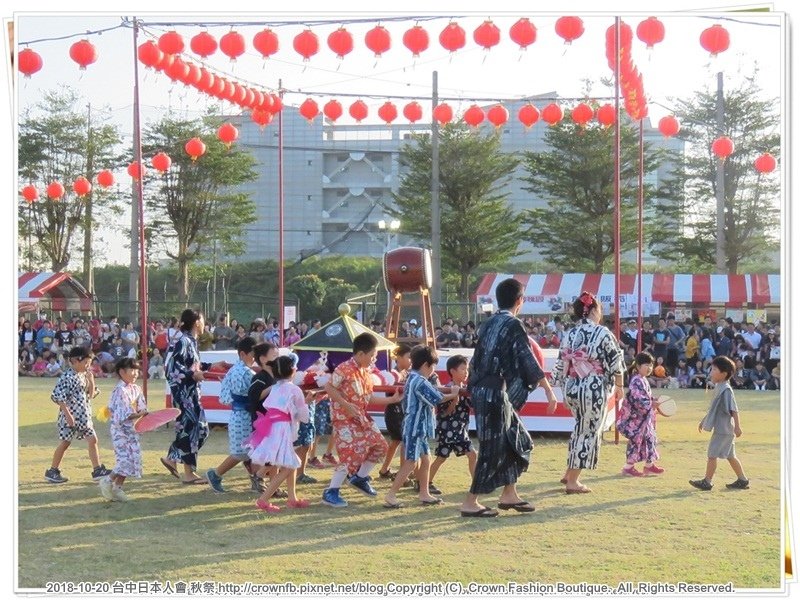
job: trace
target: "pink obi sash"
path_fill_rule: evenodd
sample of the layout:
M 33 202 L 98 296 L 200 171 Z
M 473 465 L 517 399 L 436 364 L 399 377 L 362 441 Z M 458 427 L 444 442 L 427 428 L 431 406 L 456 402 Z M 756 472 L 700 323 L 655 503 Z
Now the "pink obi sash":
M 253 424 L 254 431 L 241 446 L 248 448 L 256 449 L 260 444 L 270 433 L 274 423 L 285 422 L 291 422 L 291 417 L 289 413 L 272 408 L 265 414 L 260 414 L 256 419 Z
M 592 374 L 596 374 L 603 375 L 603 369 L 598 360 L 590 359 L 584 350 L 565 350 L 563 353 L 563 358 L 565 365 L 565 371 L 568 377 L 572 377 L 585 378 Z

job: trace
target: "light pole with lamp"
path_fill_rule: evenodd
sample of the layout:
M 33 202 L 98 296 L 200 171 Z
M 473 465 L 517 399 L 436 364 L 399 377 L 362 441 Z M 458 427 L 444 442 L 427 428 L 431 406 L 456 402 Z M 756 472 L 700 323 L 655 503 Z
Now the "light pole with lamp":
M 382 219 L 378 221 L 378 226 L 379 230 L 384 231 L 386 235 L 384 247 L 384 256 L 390 249 L 392 235 L 396 235 L 402 223 L 396 219 L 389 221 Z M 387 290 L 386 305 L 386 319 L 388 322 L 388 314 L 391 301 L 391 295 L 389 290 Z

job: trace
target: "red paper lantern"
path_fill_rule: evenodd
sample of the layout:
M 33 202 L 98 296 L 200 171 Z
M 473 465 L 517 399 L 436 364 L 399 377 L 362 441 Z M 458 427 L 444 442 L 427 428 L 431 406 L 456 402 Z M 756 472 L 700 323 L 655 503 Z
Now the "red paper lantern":
M 166 153 L 160 152 L 155 154 L 151 160 L 151 164 L 153 168 L 163 173 L 167 172 L 170 168 L 172 162 L 170 157 Z
M 325 104 L 323 108 L 323 112 L 326 118 L 333 122 L 334 122 L 343 115 L 343 109 L 341 103 L 334 99 L 332 99 Z
M 31 185 L 28 185 L 22 188 L 22 194 L 25 200 L 29 203 L 36 201 L 39 197 L 39 193 L 35 186 Z
M 227 100 L 232 101 L 235 91 L 234 84 L 225 78 L 224 83 L 224 87 L 221 93 L 221 98 Z
M 390 124 L 397 118 L 398 114 L 397 108 L 391 101 L 387 101 L 378 109 L 377 113 L 379 117 L 388 124 Z
M 197 158 L 205 154 L 206 150 L 206 146 L 203 141 L 199 137 L 195 137 L 186 142 L 185 146 L 185 150 L 190 157 L 191 157 L 192 161 L 196 161 Z
M 158 46 L 161 51 L 167 54 L 179 54 L 184 51 L 185 44 L 182 36 L 173 30 L 159 36 Z
M 476 43 L 487 50 L 499 44 L 500 40 L 500 29 L 490 20 L 486 20 L 473 31 L 473 38 Z
M 497 128 L 498 128 L 505 124 L 508 120 L 509 114 L 507 109 L 499 103 L 489 109 L 486 114 L 487 119 Z
M 358 123 L 368 116 L 368 107 L 362 100 L 358 100 L 351 104 L 349 108 L 349 113 Z
M 452 53 L 464 47 L 466 42 L 466 35 L 464 29 L 454 22 L 450 22 L 439 35 L 439 39 L 441 46 Z
M 714 56 L 728 49 L 730 44 L 730 39 L 729 32 L 722 26 L 718 24 L 704 30 L 700 36 L 700 45 L 713 56 Z
M 203 92 L 208 93 L 213 86 L 215 77 L 212 73 L 205 69 L 206 68 L 200 67 L 200 77 L 195 86 L 198 90 Z
M 376 57 L 380 57 L 385 52 L 391 48 L 391 38 L 387 29 L 380 25 L 378 25 L 365 34 L 365 45 L 372 51 L 373 51 Z
M 552 103 L 543 108 L 541 113 L 542 119 L 546 122 L 551 126 L 559 122 L 563 119 L 563 112 L 560 106 L 556 103 Z
M 776 160 L 770 153 L 765 153 L 757 158 L 754 162 L 755 169 L 762 173 L 769 173 L 775 170 L 776 166 Z
M 528 103 L 520 108 L 518 112 L 518 119 L 527 129 L 534 125 L 538 120 L 540 115 L 538 109 L 532 104 Z
M 81 70 L 85 70 L 88 65 L 94 63 L 97 58 L 95 47 L 89 41 L 84 39 L 73 44 L 70 48 L 70 56 L 75 62 L 79 64 Z
M 229 148 L 233 142 L 237 140 L 239 133 L 237 128 L 233 125 L 229 123 L 225 123 L 219 127 L 217 134 L 219 140 Z
M 273 117 L 273 113 L 268 111 L 258 110 L 253 110 L 251 114 L 251 119 L 260 126 L 262 130 L 267 125 L 272 121 Z
M 42 68 L 43 62 L 41 56 L 36 52 L 30 48 L 26 48 L 17 54 L 17 62 L 19 71 L 26 77 L 28 77 L 37 72 Z
M 175 57 L 172 63 L 163 72 L 174 81 L 182 81 L 189 75 L 189 66 L 179 57 Z
M 518 44 L 523 51 L 530 45 L 536 41 L 537 33 L 536 27 L 526 18 L 521 18 L 510 27 L 509 34 L 511 40 Z
M 161 52 L 161 58 L 158 63 L 154 65 L 154 69 L 158 71 L 163 71 L 171 65 L 175 58 L 175 56 Z
M 245 52 L 245 39 L 241 34 L 235 31 L 230 31 L 221 37 L 219 44 L 220 50 L 233 61 L 234 61 Z
M 574 16 L 567 16 L 559 18 L 556 22 L 555 27 L 556 33 L 565 40 L 565 44 L 571 44 L 571 42 L 580 37 L 584 32 L 584 28 L 582 20 L 578 17 Z
M 78 176 L 73 183 L 73 190 L 79 198 L 87 195 L 91 192 L 92 186 L 88 179 L 82 176 Z
M 245 88 L 245 96 L 242 102 L 242 106 L 248 108 L 253 108 L 255 101 L 255 91 L 249 88 Z
M 216 76 L 213 81 L 213 85 L 209 91 L 209 94 L 213 95 L 214 97 L 221 98 L 225 90 L 226 78 Z
M 406 104 L 403 110 L 403 115 L 409 122 L 414 123 L 422 118 L 422 107 L 417 101 L 413 101 Z
M 616 111 L 614 106 L 610 104 L 605 104 L 597 109 L 597 120 L 602 126 L 607 127 L 613 125 L 616 119 Z
M 211 34 L 206 31 L 204 31 L 192 37 L 190 41 L 190 47 L 193 52 L 204 59 L 215 53 L 218 47 L 217 41 Z
M 649 18 L 639 23 L 636 30 L 637 37 L 648 46 L 646 47 L 651 49 L 654 45 L 663 41 L 665 36 L 665 29 L 663 24 L 657 17 L 649 17 Z
M 439 104 L 433 109 L 432 114 L 433 118 L 441 124 L 444 125 L 451 122 L 453 118 L 453 111 L 451 107 L 446 103 Z
M 319 41 L 317 36 L 310 29 L 306 29 L 296 36 L 293 41 L 294 50 L 303 57 L 305 61 L 309 60 L 311 56 L 315 55 L 319 50 Z
M 276 94 L 269 94 L 269 98 L 271 103 L 270 110 L 273 114 L 276 114 L 282 110 L 283 106 L 283 102 L 280 96 Z
M 274 54 L 279 50 L 279 39 L 276 33 L 270 29 L 265 29 L 255 35 L 253 39 L 253 46 L 262 56 L 265 59 Z
M 594 117 L 594 111 L 587 103 L 580 103 L 572 110 L 572 120 L 579 125 L 584 126 Z
M 128 165 L 127 169 L 127 173 L 135 180 L 139 179 L 145 175 L 147 171 L 143 167 L 139 162 L 134 161 Z
M 667 138 L 674 136 L 680 131 L 680 125 L 677 119 L 674 116 L 671 115 L 660 118 L 658 125 L 659 131 Z
M 343 27 L 341 27 L 328 35 L 327 42 L 328 46 L 337 56 L 337 58 L 341 59 L 352 51 L 354 46 L 353 38 L 352 34 Z
M 484 111 L 480 107 L 474 104 L 466 110 L 463 116 L 463 120 L 471 127 L 476 127 L 482 123 L 485 117 Z
M 429 47 L 429 37 L 427 31 L 419 25 L 416 25 L 406 31 L 403 36 L 403 43 L 412 53 L 415 58 Z
M 245 88 L 237 83 L 233 83 L 233 93 L 230 101 L 240 106 L 242 106 L 245 98 L 246 92 Z
M 299 113 L 306 119 L 311 123 L 319 113 L 319 108 L 317 102 L 310 98 L 307 98 L 301 105 L 299 108 Z
M 62 184 L 58 182 L 52 182 L 47 186 L 46 190 L 48 198 L 56 201 L 61 198 L 64 194 L 65 190 Z
M 105 188 L 111 187 L 114 183 L 114 178 L 113 173 L 109 170 L 103 170 L 98 173 L 96 177 L 97 183 L 101 186 Z
M 724 160 L 734 152 L 734 145 L 732 140 L 728 137 L 722 136 L 713 141 L 711 149 L 713 153 L 718 157 Z
M 202 75 L 201 68 L 197 65 L 193 63 L 187 63 L 188 71 L 186 75 L 182 80 L 185 84 L 189 85 L 196 86 L 200 80 Z

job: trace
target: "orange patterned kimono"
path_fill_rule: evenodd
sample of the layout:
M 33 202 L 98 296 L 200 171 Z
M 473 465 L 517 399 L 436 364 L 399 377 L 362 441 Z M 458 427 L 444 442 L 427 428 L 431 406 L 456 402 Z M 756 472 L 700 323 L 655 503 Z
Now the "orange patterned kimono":
M 349 475 L 355 474 L 364 462 L 380 463 L 386 455 L 387 443 L 377 426 L 367 414 L 367 406 L 372 396 L 373 384 L 369 370 L 360 368 L 353 358 L 336 367 L 333 373 L 331 383 L 345 398 L 349 402 L 356 406 L 359 412 L 357 417 L 349 417 L 337 401 L 332 401 L 332 424 L 334 432 L 334 442 L 340 464 L 345 465 Z

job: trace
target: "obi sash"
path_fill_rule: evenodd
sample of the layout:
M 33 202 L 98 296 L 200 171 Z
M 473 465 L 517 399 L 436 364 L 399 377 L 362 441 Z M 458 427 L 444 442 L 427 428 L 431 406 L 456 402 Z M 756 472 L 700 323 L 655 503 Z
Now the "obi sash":
M 565 350 L 563 353 L 563 358 L 565 365 L 565 371 L 568 377 L 584 378 L 594 374 L 603 375 L 603 370 L 601 365 L 598 360 L 590 359 L 584 350 Z
M 232 410 L 248 410 L 249 405 L 249 401 L 248 396 L 239 394 L 231 393 L 232 403 Z
M 260 414 L 256 419 L 253 424 L 254 431 L 242 445 L 243 447 L 247 447 L 255 449 L 270 433 L 274 423 L 285 422 L 291 422 L 291 417 L 288 413 L 272 408 L 265 414 Z

